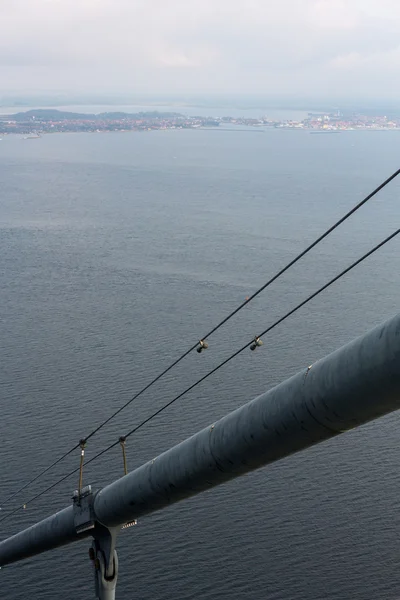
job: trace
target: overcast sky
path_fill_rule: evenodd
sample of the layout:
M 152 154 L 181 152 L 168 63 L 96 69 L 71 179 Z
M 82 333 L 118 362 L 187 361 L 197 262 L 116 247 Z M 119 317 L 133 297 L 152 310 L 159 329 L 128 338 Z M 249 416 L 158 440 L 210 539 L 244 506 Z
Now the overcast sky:
M 69 92 L 136 92 L 142 94 L 210 94 L 214 93 L 336 97 L 366 96 L 396 99 L 400 92 L 400 0 L 0 0 L 0 92 L 61 90 Z

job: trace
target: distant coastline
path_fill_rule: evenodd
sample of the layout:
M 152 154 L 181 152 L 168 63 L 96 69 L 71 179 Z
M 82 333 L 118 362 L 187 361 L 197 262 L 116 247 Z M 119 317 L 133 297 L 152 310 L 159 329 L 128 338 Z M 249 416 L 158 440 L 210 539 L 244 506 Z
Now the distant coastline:
M 153 111 L 129 113 L 119 111 L 97 113 L 80 113 L 55 109 L 35 109 L 24 112 L 20 112 L 13 114 L 0 114 L 0 135 L 15 134 L 39 138 L 44 134 L 51 133 L 91 132 L 95 133 L 119 131 L 143 131 L 179 129 L 218 128 L 225 125 L 245 126 L 262 130 L 266 128 L 304 130 L 314 133 L 335 133 L 354 130 L 370 130 L 379 131 L 400 129 L 400 118 L 392 118 L 382 115 L 371 116 L 356 114 L 344 115 L 338 110 L 333 113 L 308 113 L 307 117 L 301 120 L 282 120 L 265 117 L 226 117 L 189 116 L 176 112 L 165 112 Z

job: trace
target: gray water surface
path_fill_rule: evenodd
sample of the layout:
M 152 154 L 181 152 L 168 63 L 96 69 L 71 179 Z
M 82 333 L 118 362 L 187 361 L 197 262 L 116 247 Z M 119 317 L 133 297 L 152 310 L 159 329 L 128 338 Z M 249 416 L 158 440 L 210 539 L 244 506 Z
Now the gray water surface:
M 121 405 L 399 166 L 399 132 L 349 132 L 334 136 L 313 136 L 301 131 L 214 131 L 49 135 L 33 141 L 6 136 L 0 143 L 0 428 L 1 450 L 0 511 L 24 502 L 80 463 L 78 451 L 7 506 L 2 504 L 5 498 L 74 444 Z M 128 600 L 189 599 L 297 600 L 398 598 L 400 593 L 398 496 L 400 483 L 399 415 L 395 414 L 144 519 L 119 537 L 120 575 L 117 598 Z M 397 312 L 399 285 L 399 243 L 396 239 L 265 337 L 262 350 L 245 352 L 128 440 L 128 468 L 136 467 Z M 396 181 L 211 338 L 208 352 L 194 353 L 93 438 L 88 445 L 88 459 L 216 365 L 399 226 L 399 185 Z M 87 540 L 3 569 L 0 574 L 2 597 L 12 600 L 94 598 Z M 0 540 L 67 505 L 77 482 L 73 477 L 0 526 Z M 85 482 L 101 487 L 124 473 L 119 447 L 85 469 Z

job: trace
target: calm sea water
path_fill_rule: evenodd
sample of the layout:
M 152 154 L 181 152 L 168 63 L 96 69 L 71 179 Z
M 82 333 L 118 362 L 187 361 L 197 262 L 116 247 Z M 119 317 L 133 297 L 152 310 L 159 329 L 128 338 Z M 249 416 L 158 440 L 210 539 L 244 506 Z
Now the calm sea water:
M 354 132 L 333 136 L 314 136 L 298 131 L 237 131 L 179 131 L 139 133 L 53 135 L 30 141 L 11 136 L 0 141 L 0 327 L 1 461 L 0 502 L 77 441 L 149 381 L 284 264 L 399 166 L 400 135 L 396 132 Z M 185 599 L 288 600 L 399 598 L 400 594 L 398 494 L 400 486 L 399 414 L 395 414 L 142 520 L 119 537 L 120 566 L 118 598 L 148 600 Z M 128 440 L 128 467 L 134 468 L 397 312 L 399 284 L 399 240 L 394 241 L 271 333 L 258 352 L 246 352 Z M 209 351 L 191 356 L 90 441 L 88 457 L 108 445 L 219 362 L 399 226 L 399 184 L 395 182 L 210 339 Z M 0 574 L 1 596 L 10 600 L 94 598 L 87 540 L 3 569 Z M 76 482 L 72 478 L 0 526 L 0 540 L 69 504 Z M 84 482 L 100 487 L 122 475 L 122 457 L 117 449 L 85 469 Z M 16 500 L 21 503 L 79 463 L 77 452 Z

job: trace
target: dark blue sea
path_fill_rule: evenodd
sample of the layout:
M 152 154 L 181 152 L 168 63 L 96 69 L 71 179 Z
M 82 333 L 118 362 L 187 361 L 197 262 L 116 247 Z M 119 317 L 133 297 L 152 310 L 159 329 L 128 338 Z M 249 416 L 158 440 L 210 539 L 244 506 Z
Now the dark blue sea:
M 214 130 L 48 135 L 34 141 L 6 136 L 0 143 L 0 504 L 4 510 L 22 504 L 80 463 L 78 451 L 7 505 L 4 499 L 73 445 L 132 396 L 399 166 L 400 132 L 346 132 L 339 135 L 311 135 L 307 132 L 224 128 Z M 120 571 L 117 598 L 127 600 L 378 600 L 400 598 L 400 415 L 394 414 L 146 518 L 119 536 Z M 262 349 L 245 352 L 134 435 L 127 442 L 128 468 L 134 468 L 398 312 L 400 242 L 397 238 L 266 336 Z M 393 183 L 208 340 L 210 348 L 200 356 L 196 351 L 88 442 L 89 459 L 224 359 L 400 225 L 399 182 Z M 2 569 L 0 575 L 1 598 L 9 600 L 62 600 L 95 598 L 86 540 Z M 68 505 L 78 482 L 74 476 L 0 525 L 0 540 Z M 83 481 L 99 488 L 124 474 L 119 447 L 86 468 Z

